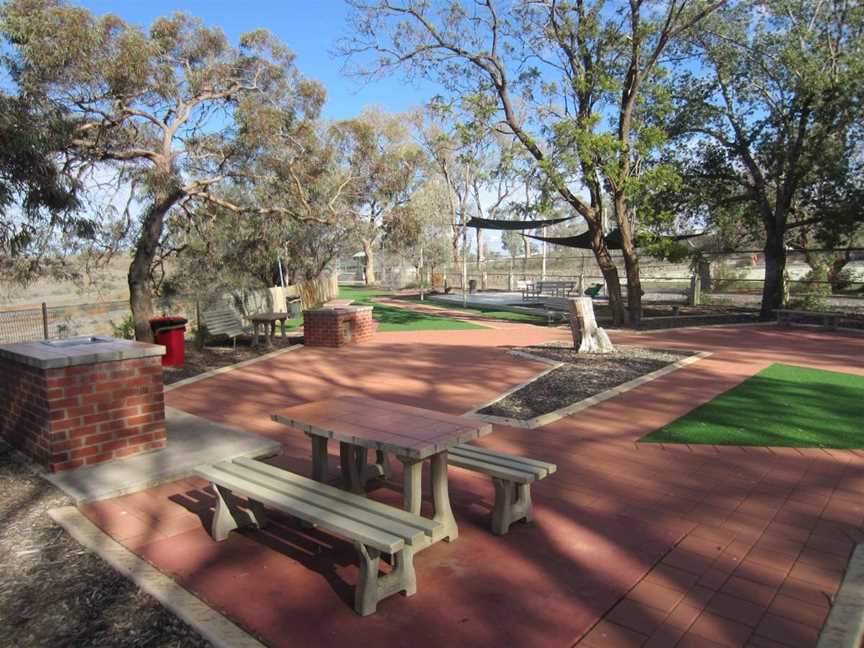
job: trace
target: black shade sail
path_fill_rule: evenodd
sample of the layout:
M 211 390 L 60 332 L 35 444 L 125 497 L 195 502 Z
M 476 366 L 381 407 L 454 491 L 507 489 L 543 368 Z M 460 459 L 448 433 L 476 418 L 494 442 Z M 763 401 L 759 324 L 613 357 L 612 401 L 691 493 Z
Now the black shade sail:
M 587 231 L 578 235 L 563 237 L 546 237 L 530 235 L 525 235 L 530 238 L 550 243 L 567 247 L 585 249 L 591 249 L 591 234 Z M 614 250 L 618 250 L 622 249 L 622 237 L 619 229 L 616 228 L 605 235 L 605 238 L 608 249 Z M 705 233 L 701 233 L 669 236 L 660 237 L 667 239 L 678 241 L 700 236 Z M 637 235 L 636 244 L 640 248 L 640 241 Z
M 576 216 L 540 221 L 514 221 L 506 220 L 488 219 L 472 217 L 465 226 L 482 229 L 505 230 L 527 230 L 543 228 L 573 219 Z

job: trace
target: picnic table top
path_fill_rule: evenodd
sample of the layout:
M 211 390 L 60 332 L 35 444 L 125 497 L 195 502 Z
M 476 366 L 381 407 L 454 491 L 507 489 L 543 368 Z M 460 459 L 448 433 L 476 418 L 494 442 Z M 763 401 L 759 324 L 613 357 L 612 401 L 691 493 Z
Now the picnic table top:
M 275 321 L 287 319 L 291 317 L 291 314 L 287 312 L 265 312 L 261 313 L 255 313 L 247 316 L 247 319 L 251 321 Z
M 271 419 L 309 434 L 373 449 L 392 452 L 402 456 L 424 459 L 460 443 L 464 443 L 491 433 L 492 424 L 468 418 L 366 397 L 349 396 L 308 403 L 287 408 L 273 414 Z

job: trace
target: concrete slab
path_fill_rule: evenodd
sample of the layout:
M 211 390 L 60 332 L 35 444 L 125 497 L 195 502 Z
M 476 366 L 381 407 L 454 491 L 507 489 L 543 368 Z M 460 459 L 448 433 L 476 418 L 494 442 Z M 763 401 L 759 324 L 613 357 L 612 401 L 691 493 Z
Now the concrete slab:
M 166 407 L 166 425 L 168 433 L 168 446 L 160 451 L 80 469 L 44 475 L 46 479 L 72 497 L 78 504 L 126 494 L 189 476 L 196 465 L 240 457 L 258 457 L 278 454 L 280 447 L 279 443 L 256 434 L 252 434 L 193 415 L 171 407 Z

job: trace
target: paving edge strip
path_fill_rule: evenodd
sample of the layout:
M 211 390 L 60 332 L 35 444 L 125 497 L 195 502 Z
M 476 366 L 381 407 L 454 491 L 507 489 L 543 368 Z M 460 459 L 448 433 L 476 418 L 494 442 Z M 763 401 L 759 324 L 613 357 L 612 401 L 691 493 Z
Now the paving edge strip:
M 207 379 L 217 375 L 225 373 L 276 357 L 286 353 L 304 348 L 304 344 L 297 344 L 265 354 L 234 364 L 221 367 L 164 386 L 164 392 L 172 391 L 177 388 Z
M 481 414 L 480 410 L 490 406 L 531 383 L 541 378 L 563 364 L 558 363 L 484 404 L 465 413 L 465 416 L 499 424 L 528 429 L 534 429 L 549 424 L 604 401 L 624 393 L 711 355 L 710 351 L 701 351 L 649 373 L 638 377 L 607 390 L 559 409 L 528 419 L 518 419 Z M 514 355 L 529 357 L 533 360 L 548 361 L 524 352 L 512 351 Z
M 859 544 L 855 549 L 850 560 L 840 589 L 818 640 L 817 648 L 857 648 L 861 645 L 864 638 L 864 544 Z
M 78 542 L 101 558 L 113 568 L 131 580 L 134 584 L 157 600 L 166 608 L 193 628 L 204 638 L 218 648 L 265 648 L 262 643 L 164 574 L 111 538 L 102 531 L 72 505 L 48 510 L 49 516 Z

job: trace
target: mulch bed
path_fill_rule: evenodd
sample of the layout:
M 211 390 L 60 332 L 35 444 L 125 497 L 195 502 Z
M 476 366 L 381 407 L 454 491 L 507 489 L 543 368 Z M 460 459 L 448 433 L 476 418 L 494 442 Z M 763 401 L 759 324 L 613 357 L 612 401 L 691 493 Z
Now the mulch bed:
M 71 500 L 37 474 L 32 465 L 0 443 L 0 538 L 0 634 L 0 647 L 19 648 L 23 646 L 57 647 L 80 646 L 195 648 L 211 645 L 192 629 L 102 560 L 85 549 L 53 522 L 47 514 L 48 509 L 72 504 Z
M 481 414 L 526 420 L 560 409 L 654 371 L 692 355 L 690 351 L 669 350 L 619 345 L 613 354 L 578 354 L 570 344 L 554 344 L 523 347 L 517 350 L 565 364 L 497 402 L 480 410 Z
M 295 335 L 283 338 L 278 335 L 274 337 L 272 346 L 268 347 L 263 344 L 254 348 L 248 340 L 238 339 L 236 352 L 230 342 L 218 345 L 208 345 L 200 350 L 194 342 L 187 341 L 185 347 L 185 361 L 182 367 L 163 367 L 163 382 L 167 385 L 216 369 L 228 366 L 298 344 L 302 342 L 302 336 Z

